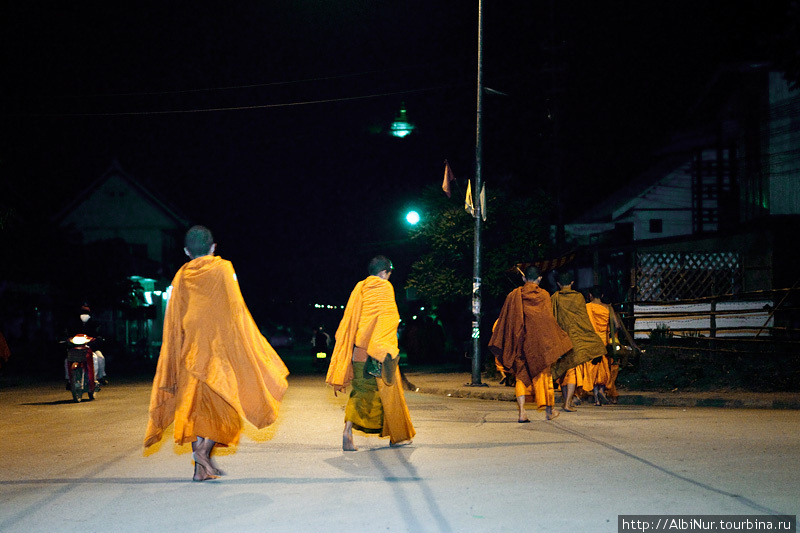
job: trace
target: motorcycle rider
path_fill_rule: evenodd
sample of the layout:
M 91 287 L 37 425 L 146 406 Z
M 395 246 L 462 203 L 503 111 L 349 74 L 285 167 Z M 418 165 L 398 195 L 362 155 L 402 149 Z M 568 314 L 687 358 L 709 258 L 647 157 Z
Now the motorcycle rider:
M 82 333 L 92 337 L 98 337 L 98 326 L 91 316 L 91 309 L 87 304 L 83 304 L 79 311 L 78 320 L 71 320 L 66 329 L 66 335 L 69 338 Z M 106 372 L 105 358 L 100 350 L 92 346 L 93 350 L 93 361 L 95 381 L 103 385 L 108 384 Z M 67 358 L 64 362 L 66 386 L 66 390 L 71 390 L 69 379 Z

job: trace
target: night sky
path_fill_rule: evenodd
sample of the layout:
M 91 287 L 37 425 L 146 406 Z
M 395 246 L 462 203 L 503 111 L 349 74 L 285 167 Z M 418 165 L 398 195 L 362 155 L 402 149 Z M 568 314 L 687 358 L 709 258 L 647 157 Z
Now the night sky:
M 427 184 L 441 184 L 443 161 L 447 158 L 461 183 L 474 175 L 477 48 L 477 3 L 460 0 L 290 1 L 111 4 L 107 3 L 4 2 L 0 16 L 3 51 L 1 178 L 7 202 L 29 201 L 43 216 L 59 209 L 118 160 L 124 170 L 180 208 L 192 222 L 209 225 L 217 237 L 219 254 L 233 261 L 248 298 L 327 298 L 342 303 L 372 255 L 383 252 L 396 257 L 399 285 L 413 258 L 403 255 L 403 214 Z M 519 195 L 559 189 L 569 199 L 566 214 L 572 217 L 632 178 L 649 164 L 651 150 L 691 121 L 686 113 L 720 65 L 734 61 L 763 59 L 763 44 L 783 3 L 672 0 L 598 2 L 508 0 L 484 3 L 484 85 L 508 96 L 487 95 L 484 101 L 484 179 L 488 186 L 510 187 Z M 389 126 L 403 102 L 417 131 L 403 140 L 387 136 Z

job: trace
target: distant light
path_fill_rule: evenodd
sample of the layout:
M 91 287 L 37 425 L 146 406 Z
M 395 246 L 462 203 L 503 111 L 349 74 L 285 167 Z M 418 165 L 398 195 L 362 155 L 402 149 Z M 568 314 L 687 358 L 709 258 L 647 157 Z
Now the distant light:
M 152 296 L 152 292 L 150 291 L 145 291 L 144 294 L 144 298 L 148 306 L 153 304 Z
M 418 212 L 412 210 L 408 212 L 406 216 L 406 220 L 409 224 L 414 225 L 416 225 L 420 220 L 420 216 Z

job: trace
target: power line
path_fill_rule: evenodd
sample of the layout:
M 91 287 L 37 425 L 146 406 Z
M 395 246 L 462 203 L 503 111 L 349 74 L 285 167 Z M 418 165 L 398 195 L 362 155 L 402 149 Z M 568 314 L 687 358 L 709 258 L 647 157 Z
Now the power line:
M 177 114 L 201 113 L 264 109 L 290 107 L 319 104 L 378 98 L 383 97 L 439 90 L 468 85 L 464 83 L 452 84 L 400 91 L 348 97 L 326 99 L 284 103 L 278 104 L 265 104 L 242 106 L 221 107 L 183 110 L 141 111 L 94 113 L 49 113 L 27 114 L 7 114 L 3 117 L 88 117 L 111 116 L 131 116 Z
M 402 71 L 411 69 L 424 68 L 439 65 L 435 63 L 425 63 L 427 64 L 410 65 L 393 68 L 371 70 L 339 75 L 291 80 L 263 83 L 201 88 L 154 91 L 126 92 L 114 93 L 78 94 L 57 94 L 49 96 L 56 98 L 85 98 L 129 96 L 157 96 L 198 93 L 231 90 L 279 86 L 351 78 L 373 74 Z

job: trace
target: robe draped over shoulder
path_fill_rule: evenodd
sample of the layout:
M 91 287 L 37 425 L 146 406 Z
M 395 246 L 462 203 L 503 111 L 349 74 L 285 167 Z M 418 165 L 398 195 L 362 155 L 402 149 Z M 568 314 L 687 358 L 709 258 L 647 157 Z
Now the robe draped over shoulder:
M 596 332 L 600 337 L 602 342 L 606 345 L 610 344 L 611 340 L 610 335 L 610 309 L 605 305 L 600 303 L 588 302 L 586 306 L 587 313 L 591 324 Z
M 606 354 L 605 344 L 601 341 L 590 321 L 586 309 L 586 303 L 582 294 L 574 290 L 565 288 L 555 293 L 551 298 L 553 315 L 561 328 L 566 331 L 573 345 L 573 349 L 558 360 L 553 366 L 552 372 L 554 379 L 561 379 L 567 371 L 595 358 Z
M 196 428 L 214 428 L 221 434 L 217 436 L 221 444 L 231 444 L 237 441 L 241 426 L 240 416 L 260 429 L 276 421 L 281 400 L 287 389 L 288 369 L 257 327 L 244 301 L 231 262 L 214 256 L 205 256 L 191 260 L 180 269 L 174 278 L 165 316 L 162 344 L 150 399 L 149 418 L 144 444 L 148 447 L 160 441 L 166 428 L 175 422 L 175 442 L 184 443 L 194 441 Z M 214 439 L 212 435 L 207 434 L 202 436 Z
M 399 316 L 391 283 L 376 276 L 370 276 L 357 284 L 351 293 L 341 321 L 335 335 L 335 344 L 325 382 L 337 388 L 346 387 L 352 380 L 353 375 L 352 364 L 353 347 L 358 346 L 365 349 L 368 355 L 382 362 L 388 356 L 395 358 L 399 356 L 397 333 L 399 322 Z
M 549 293 L 535 283 L 529 282 L 514 290 L 507 296 L 496 324 L 488 347 L 506 371 L 527 386 L 531 385 L 533 378 L 549 367 L 573 347 L 566 333 L 560 328 L 553 316 Z

